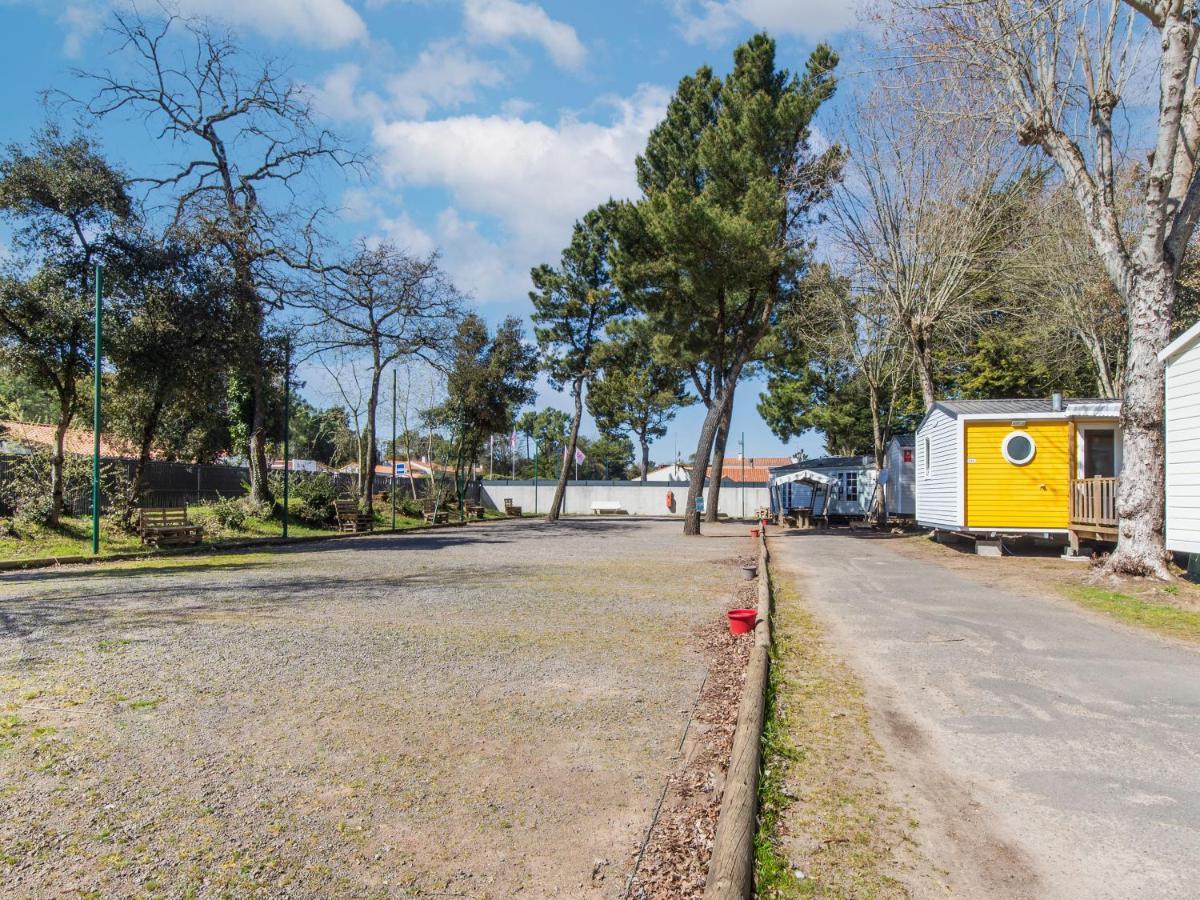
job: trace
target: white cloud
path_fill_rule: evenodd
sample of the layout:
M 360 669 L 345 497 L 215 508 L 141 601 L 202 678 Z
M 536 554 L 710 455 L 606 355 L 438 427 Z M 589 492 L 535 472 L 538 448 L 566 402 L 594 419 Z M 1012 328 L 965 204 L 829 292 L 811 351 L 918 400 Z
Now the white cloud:
M 452 108 L 476 99 L 476 87 L 493 87 L 503 82 L 504 76 L 500 69 L 491 63 L 472 57 L 463 47 L 451 41 L 439 41 L 426 47 L 411 67 L 388 81 L 388 89 L 394 108 L 403 114 L 424 118 L 432 108 Z
M 578 70 L 583 64 L 587 54 L 573 27 L 553 19 L 537 3 L 521 3 L 516 0 L 464 0 L 464 19 L 468 37 L 475 42 L 494 44 L 504 43 L 515 38 L 528 39 L 541 44 L 557 65 L 563 69 Z
M 859 4 L 853 0 L 697 0 L 675 0 L 675 11 L 685 38 L 689 41 L 720 40 L 736 29 L 748 27 L 767 30 L 774 34 L 793 34 L 815 39 L 821 39 L 856 26 L 861 20 Z
M 660 120 L 670 94 L 664 89 L 646 86 L 629 98 L 609 100 L 615 112 L 607 123 L 588 122 L 569 116 L 552 125 L 511 116 L 461 116 L 429 121 L 398 121 L 377 125 L 374 135 L 380 167 L 391 184 L 441 187 L 449 193 L 452 203 L 427 233 L 405 218 L 388 223 L 389 230 L 413 240 L 426 240 L 443 248 L 449 270 L 480 299 L 518 299 L 528 288 L 528 270 L 537 263 L 554 261 L 569 239 L 572 224 L 588 210 L 610 198 L 636 195 L 634 159 L 643 149 L 648 132 Z
M 289 39 L 324 48 L 341 47 L 367 39 L 367 28 L 356 10 L 345 0 L 168 0 L 166 7 L 184 16 L 208 18 L 235 27 L 246 27 L 272 39 Z M 90 3 L 69 2 L 62 5 L 57 19 L 67 30 L 64 40 L 64 53 L 70 56 L 78 55 L 85 41 L 96 32 L 111 9 L 132 9 L 136 4 L 131 0 L 98 0 Z M 152 4 L 141 3 L 140 8 L 150 16 L 159 10 Z

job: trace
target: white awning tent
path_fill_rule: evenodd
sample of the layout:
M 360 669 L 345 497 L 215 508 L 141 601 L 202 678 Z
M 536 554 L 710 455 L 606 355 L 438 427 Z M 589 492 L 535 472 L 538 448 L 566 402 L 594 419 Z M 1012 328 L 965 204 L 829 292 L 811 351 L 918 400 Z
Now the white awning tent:
M 771 476 L 768 483 L 769 496 L 772 512 L 778 511 L 781 507 L 779 488 L 784 485 L 792 483 L 801 483 L 811 485 L 815 488 L 826 488 L 826 497 L 833 484 L 837 484 L 837 478 L 809 469 L 786 472 Z
M 797 471 L 770 477 L 769 486 L 774 486 L 797 482 L 826 486 L 836 483 L 837 479 L 808 469 Z

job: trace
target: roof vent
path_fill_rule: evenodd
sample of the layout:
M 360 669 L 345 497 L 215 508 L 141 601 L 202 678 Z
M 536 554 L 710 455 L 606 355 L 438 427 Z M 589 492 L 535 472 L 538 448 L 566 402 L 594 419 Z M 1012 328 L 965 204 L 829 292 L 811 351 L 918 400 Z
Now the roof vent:
M 1051 408 L 1053 412 L 1062 412 L 1064 408 L 1063 399 L 1063 395 L 1059 392 L 1054 392 L 1051 396 Z

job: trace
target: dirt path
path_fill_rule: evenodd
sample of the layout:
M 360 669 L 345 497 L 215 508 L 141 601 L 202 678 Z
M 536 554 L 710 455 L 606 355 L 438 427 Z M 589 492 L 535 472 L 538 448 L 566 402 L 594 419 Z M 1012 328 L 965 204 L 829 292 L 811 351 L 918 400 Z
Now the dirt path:
M 925 561 L 898 554 L 882 542 L 831 535 L 795 534 L 775 538 L 776 558 L 796 571 L 805 600 L 826 625 L 830 638 L 864 680 L 874 729 L 893 772 L 893 796 L 914 811 L 921 850 L 948 873 L 952 893 L 958 896 L 1033 897 L 1195 897 L 1200 888 L 1200 653 L 1105 621 L 1067 605 L 984 584 Z
M 468 532 L 365 538 L 278 553 L 9 576 L 0 579 L 0 871 L 9 895 L 249 894 L 301 896 L 618 896 L 668 772 L 707 664 L 691 642 L 697 626 L 721 614 L 744 528 L 714 529 L 704 540 L 684 540 L 673 522 L 567 521 L 555 527 L 522 523 Z

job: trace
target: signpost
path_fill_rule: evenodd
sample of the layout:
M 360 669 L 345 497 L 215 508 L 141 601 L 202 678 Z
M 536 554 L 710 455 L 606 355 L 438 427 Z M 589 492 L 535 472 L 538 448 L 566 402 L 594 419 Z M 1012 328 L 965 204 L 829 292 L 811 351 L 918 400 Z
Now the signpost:
M 102 299 L 102 266 L 98 263 L 95 268 L 94 354 L 93 443 L 92 512 L 92 554 L 98 556 L 100 533 L 100 459 L 102 334 L 101 321 Z
M 286 539 L 289 535 L 289 492 L 290 470 L 289 438 L 290 386 L 290 336 L 285 341 L 284 403 L 283 416 L 283 499 L 282 522 L 282 536 Z
M 396 451 L 397 435 L 396 430 L 397 408 L 397 370 L 393 367 L 392 416 L 392 458 L 393 466 L 390 495 L 391 503 L 391 530 L 395 530 L 397 526 L 397 505 L 396 501 L 397 475 L 401 473 L 399 469 L 400 464 L 396 463 Z

